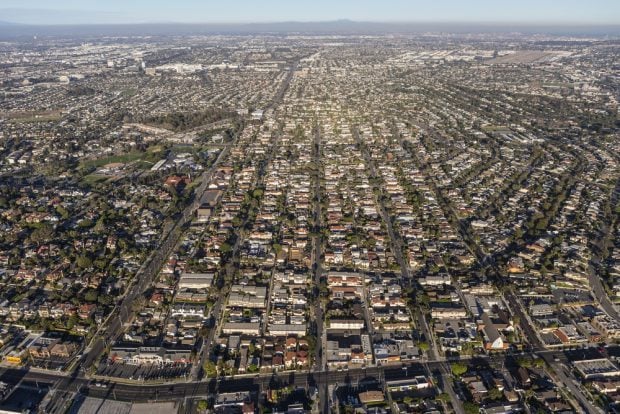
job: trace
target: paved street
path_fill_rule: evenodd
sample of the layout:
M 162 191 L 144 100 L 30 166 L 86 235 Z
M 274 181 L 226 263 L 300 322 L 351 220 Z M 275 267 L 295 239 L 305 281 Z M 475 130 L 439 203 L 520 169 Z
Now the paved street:
M 415 25 L 353 21 L 199 25 L 89 26 L 41 25 L 0 18 L 0 55 L 3 73 L 0 92 L 0 377 L 1 407 L 24 411 L 41 406 L 48 414 L 65 414 L 73 401 L 87 401 L 82 410 L 117 411 L 128 401 L 174 401 L 185 414 L 201 413 L 216 395 L 239 390 L 234 402 L 261 412 L 283 412 L 296 403 L 315 414 L 345 411 L 440 411 L 445 414 L 567 410 L 597 414 L 608 405 L 620 413 L 620 400 L 595 380 L 620 381 L 618 336 L 620 284 L 620 132 L 617 66 L 620 30 L 591 15 L 592 24 L 480 30 L 480 25 L 419 28 Z M 394 379 L 408 379 L 407 384 L 385 384 Z M 416 12 L 402 6 L 403 17 Z

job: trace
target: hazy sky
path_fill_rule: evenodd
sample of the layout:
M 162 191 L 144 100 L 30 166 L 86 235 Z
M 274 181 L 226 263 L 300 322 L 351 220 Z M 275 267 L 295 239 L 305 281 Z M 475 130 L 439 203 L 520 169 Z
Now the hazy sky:
M 64 23 L 195 22 L 227 22 L 320 21 L 342 19 L 369 21 L 484 22 L 596 24 L 620 24 L 620 0 L 215 0 L 0 0 L 0 21 L 55 24 Z

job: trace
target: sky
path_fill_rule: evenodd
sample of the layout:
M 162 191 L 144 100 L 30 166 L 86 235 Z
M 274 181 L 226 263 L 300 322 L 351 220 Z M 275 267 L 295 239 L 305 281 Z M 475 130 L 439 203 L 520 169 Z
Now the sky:
M 306 21 L 328 21 L 341 19 L 382 22 L 453 22 L 547 24 L 620 25 L 620 0 L 0 0 L 0 21 L 35 24 L 149 23 L 162 22 L 189 23 L 228 23 Z

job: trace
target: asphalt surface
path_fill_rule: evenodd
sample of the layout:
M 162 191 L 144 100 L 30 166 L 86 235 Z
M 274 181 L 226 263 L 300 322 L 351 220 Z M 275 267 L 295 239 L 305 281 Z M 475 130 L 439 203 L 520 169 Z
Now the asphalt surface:
M 305 388 L 312 386 L 318 389 L 336 384 L 340 386 L 355 384 L 363 379 L 383 379 L 387 381 L 406 379 L 422 374 L 432 374 L 437 381 L 436 385 L 449 394 L 456 412 L 462 414 L 458 398 L 451 386 L 452 378 L 447 360 L 443 359 L 438 361 L 416 362 L 404 366 L 400 365 L 364 368 L 340 371 L 296 372 L 283 372 L 278 375 L 273 374 L 249 375 L 211 379 L 207 381 L 193 381 L 162 384 L 149 384 L 136 382 L 126 383 L 118 381 L 90 380 L 81 374 L 69 378 L 63 372 L 46 372 L 23 369 L 10 369 L 0 370 L 0 380 L 12 384 L 25 382 L 36 383 L 42 386 L 51 385 L 60 399 L 51 403 L 57 407 L 62 407 L 67 396 L 73 398 L 78 394 L 99 398 L 105 398 L 123 401 L 143 402 L 180 400 L 186 398 L 206 397 L 215 392 L 262 391 L 267 389 L 275 382 L 286 385 Z M 556 380 L 572 393 L 569 397 L 577 401 L 584 411 L 590 413 L 600 413 L 599 409 L 589 402 L 572 377 L 563 373 L 559 361 L 570 361 L 597 357 L 596 347 L 574 351 L 539 351 L 528 355 L 541 357 L 557 372 Z M 489 366 L 503 366 L 507 356 L 498 354 L 493 356 L 475 356 L 475 360 L 485 360 Z M 609 355 L 620 356 L 620 346 L 606 348 Z M 462 360 L 469 361 L 470 357 Z
M 387 381 L 403 379 L 430 372 L 443 379 L 444 384 L 451 382 L 451 375 L 448 369 L 448 362 L 444 360 L 437 361 L 415 362 L 408 364 L 405 370 L 402 365 L 371 367 L 339 371 L 297 372 L 283 372 L 278 375 L 266 374 L 229 377 L 199 381 L 178 382 L 165 384 L 125 383 L 119 381 L 91 380 L 81 375 L 65 381 L 66 377 L 60 372 L 34 372 L 23 369 L 6 369 L 0 372 L 0 381 L 16 384 L 22 381 L 56 384 L 56 391 L 78 392 L 82 394 L 100 398 L 110 398 L 126 401 L 140 401 L 169 400 L 188 397 L 206 396 L 217 388 L 219 392 L 229 392 L 266 389 L 277 378 L 284 384 L 302 387 L 311 386 L 318 387 L 336 383 L 340 385 L 353 384 L 364 378 L 383 378 Z M 574 352 L 568 355 L 563 351 L 538 351 L 535 355 L 544 358 L 548 363 L 557 365 L 554 359 L 572 360 L 576 358 Z M 501 365 L 506 355 L 478 356 L 474 359 L 485 360 L 491 365 Z M 609 352 L 620 356 L 620 347 L 610 347 Z M 446 387 L 446 392 L 450 392 Z
M 594 293 L 594 297 L 599 303 L 606 313 L 620 323 L 620 316 L 615 306 L 611 301 L 604 288 L 603 283 L 592 265 L 590 265 L 588 269 L 588 279 L 590 287 Z
M 211 167 L 201 175 L 201 183 L 195 192 L 194 201 L 186 207 L 175 223 L 162 238 L 160 244 L 151 254 L 137 272 L 133 283 L 126 294 L 108 317 L 87 349 L 74 365 L 73 371 L 64 375 L 55 386 L 53 390 L 75 390 L 76 381 L 80 385 L 81 378 L 95 363 L 101 356 L 105 348 L 113 343 L 123 331 L 124 324 L 129 322 L 133 316 L 132 306 L 135 301 L 153 282 L 165 262 L 176 247 L 180 239 L 183 227 L 192 219 L 196 210 L 200 204 L 200 199 L 220 162 L 228 153 L 230 146 L 226 146 L 220 153 L 217 159 Z M 58 393 L 56 398 L 62 394 Z
M 553 354 L 542 354 L 541 357 L 546 361 L 548 365 L 553 367 L 553 371 L 552 375 L 557 382 L 562 384 L 570 393 L 570 398 L 576 400 L 585 413 L 593 414 L 594 413 L 603 413 L 603 410 L 593 405 L 586 397 L 577 385 L 576 379 L 572 376 L 569 377 L 566 373 L 564 366 L 555 361 Z
M 386 224 L 388 235 L 391 241 L 393 252 L 401 270 L 402 279 L 407 283 L 409 287 L 413 287 L 413 280 L 411 276 L 409 267 L 408 260 L 403 257 L 402 250 L 402 245 L 401 238 L 397 236 L 396 232 L 394 231 L 391 219 L 384 205 L 379 199 L 375 198 L 375 202 L 379 207 L 379 211 L 384 223 Z M 429 346 L 429 351 L 430 359 L 435 360 L 439 359 L 439 353 L 434 336 L 431 331 L 425 316 L 419 309 L 416 313 L 416 317 L 418 321 L 418 327 L 422 329 Z M 371 177 L 376 179 L 377 177 L 375 162 L 371 159 L 370 155 L 359 137 L 359 131 L 355 130 L 354 134 L 357 141 L 362 148 L 362 151 Z M 374 190 L 382 193 L 382 190 L 375 187 Z
M 464 409 L 456 393 L 452 384 L 453 380 L 450 371 L 447 367 L 447 363 L 437 363 L 430 366 L 428 364 L 424 364 L 428 374 L 437 379 L 439 388 L 447 393 L 450 397 L 452 406 L 456 414 L 465 414 Z
M 200 204 L 200 199 L 220 163 L 228 154 L 230 146 L 221 151 L 211 168 L 203 173 L 201 177 L 201 183 L 195 192 L 196 195 L 193 202 L 187 206 L 177 221 L 164 236 L 159 246 L 154 250 L 145 263 L 139 270 L 135 277 L 135 282 L 107 320 L 107 325 L 102 328 L 103 333 L 94 340 L 89 349 L 78 362 L 75 369 L 83 369 L 88 370 L 99 358 L 106 346 L 110 345 L 122 332 L 124 324 L 129 322 L 133 315 L 132 305 L 135 301 L 153 282 L 158 273 L 176 247 L 181 236 L 183 227 L 192 219 L 196 210 Z
M 191 219 L 200 202 L 200 198 L 219 163 L 228 153 L 230 146 L 226 146 L 210 169 L 202 174 L 201 183 L 196 192 L 195 201 L 186 207 L 181 216 L 162 239 L 160 245 L 139 270 L 134 284 L 101 329 L 103 333 L 78 362 L 70 374 L 19 369 L 0 370 L 0 381 L 16 384 L 26 380 L 47 383 L 60 395 L 72 395 L 76 392 L 89 396 L 126 401 L 161 401 L 204 396 L 216 392 L 229 392 L 267 389 L 278 378 L 279 382 L 298 387 L 316 386 L 324 394 L 329 385 L 355 383 L 364 378 L 382 378 L 387 381 L 407 378 L 424 373 L 431 374 L 439 381 L 438 385 L 450 395 L 455 411 L 459 414 L 464 412 L 452 387 L 452 379 L 447 362 L 439 357 L 435 345 L 431 346 L 431 358 L 428 362 L 410 364 L 406 370 L 402 366 L 372 367 L 340 371 L 329 371 L 323 368 L 321 353 L 321 343 L 317 344 L 317 372 L 298 372 L 269 375 L 241 376 L 164 384 L 124 383 L 119 380 L 94 382 L 84 376 L 84 369 L 93 365 L 106 346 L 116 339 L 133 314 L 131 305 L 151 284 L 159 271 L 178 243 L 183 228 Z M 563 368 L 559 367 L 556 358 L 567 358 L 563 351 L 545 350 L 536 332 L 530 323 L 514 293 L 509 291 L 506 295 L 506 299 L 512 310 L 520 318 L 523 332 L 538 355 L 554 368 L 555 379 L 567 389 L 585 412 L 602 412 L 588 400 L 572 376 L 565 373 Z M 399 241 L 394 232 L 384 205 L 377 200 L 381 215 L 386 224 L 397 260 L 401 266 L 403 279 L 410 280 L 407 264 L 403 259 Z M 598 277 L 591 268 L 589 274 L 591 287 L 604 310 L 614 318 L 619 319 L 618 313 L 606 294 Z M 482 263 L 486 263 L 486 258 L 478 245 L 469 239 L 467 229 L 462 227 L 459 231 L 466 240 L 468 246 Z M 282 99 L 295 70 L 296 64 L 289 72 L 283 85 L 270 106 L 274 105 Z M 317 239 L 313 248 L 313 264 L 317 264 L 315 274 L 318 283 L 320 276 L 320 244 Z M 370 175 L 376 177 L 374 163 L 366 152 L 365 156 Z M 322 316 L 320 306 L 317 316 L 317 332 L 322 332 Z M 314 211 L 320 221 L 320 187 L 317 181 L 318 208 Z M 423 317 L 423 327 L 429 339 L 433 338 Z M 499 355 L 487 358 L 496 362 L 506 357 Z M 320 136 L 317 132 L 314 145 L 320 146 Z M 433 182 L 436 194 L 442 199 L 442 194 Z M 219 312 L 221 304 L 219 300 L 215 310 Z M 323 395 L 322 400 L 328 405 L 328 398 Z M 455 219 L 453 210 L 450 215 Z M 316 157 L 320 162 L 320 153 Z
M 364 378 L 374 378 L 383 377 L 388 381 L 406 378 L 424 373 L 426 369 L 420 364 L 412 364 L 408 371 L 403 370 L 401 366 L 375 367 L 340 371 L 298 372 L 282 373 L 276 376 L 272 375 L 241 376 L 180 383 L 159 384 L 127 383 L 101 380 L 93 381 L 83 377 L 77 377 L 69 381 L 62 381 L 63 377 L 51 373 L 29 372 L 25 370 L 6 370 L 0 376 L 0 380 L 11 383 L 17 383 L 21 381 L 38 381 L 42 383 L 56 384 L 56 391 L 65 391 L 74 392 L 78 390 L 83 394 L 100 398 L 109 398 L 126 401 L 149 401 L 201 396 L 206 396 L 216 389 L 220 392 L 228 392 L 267 389 L 275 377 L 285 384 L 302 387 L 311 386 L 323 386 L 337 383 L 342 385 L 356 382 Z M 431 369 L 438 369 L 444 362 L 428 362 Z
M 221 319 L 221 311 L 228 294 L 228 291 L 222 291 L 212 309 L 210 313 L 213 325 L 209 327 L 209 333 L 204 339 L 202 347 L 199 351 L 197 361 L 191 375 L 193 380 L 198 380 L 203 373 L 202 367 L 209 357 L 213 341 L 217 332 L 220 328 L 218 324 Z M 271 108 L 280 103 L 289 87 L 292 78 L 297 67 L 298 62 L 295 63 L 290 70 L 273 100 L 266 106 L 265 110 Z M 233 259 L 237 258 L 243 237 L 240 235 L 236 239 L 232 251 L 232 255 Z M 257 178 L 256 187 L 264 176 L 261 174 Z M 230 147 L 234 145 L 241 131 L 239 131 Z M 269 163 L 273 155 L 272 150 L 265 165 Z M 226 270 L 228 274 L 232 274 L 232 269 L 229 265 Z M 240 227 L 244 228 L 248 221 L 244 221 Z
M 497 272 L 498 271 L 492 257 L 487 256 L 479 245 L 473 239 L 466 225 L 460 221 L 450 201 L 443 195 L 434 179 L 432 174 L 427 174 L 430 178 L 433 190 L 443 206 L 446 214 L 451 221 L 458 229 L 468 248 L 483 266 L 489 266 Z M 528 316 L 524 311 L 520 302 L 512 290 L 508 290 L 504 296 L 511 310 L 520 320 L 520 326 L 524 335 L 534 350 L 539 351 L 538 355 L 544 358 L 552 367 L 556 357 L 563 354 L 552 351 L 546 351 L 537 331 L 533 327 Z M 602 412 L 591 403 L 576 385 L 574 378 L 570 378 L 559 368 L 556 372 L 556 380 L 571 392 L 571 398 L 576 399 L 583 410 L 589 413 Z M 618 313 L 606 294 L 601 281 L 591 267 L 588 273 L 591 288 L 605 311 L 618 321 Z M 445 389 L 450 395 L 452 402 L 456 401 L 450 390 Z M 423 170 L 428 171 L 428 165 L 422 165 Z M 427 128 L 433 133 L 432 128 Z
M 314 274 L 314 281 L 317 290 L 320 289 L 322 273 L 322 246 L 320 233 L 322 217 L 321 202 L 321 176 L 317 170 L 314 185 L 314 220 L 315 224 L 314 233 L 317 233 L 312 239 L 312 267 Z M 316 300 L 314 320 L 316 324 L 316 332 L 317 334 L 314 364 L 315 370 L 321 371 L 326 369 L 327 365 L 324 355 L 324 347 L 326 339 L 326 334 L 324 331 L 324 317 L 320 294 L 314 299 Z M 321 134 L 319 125 L 316 124 L 313 139 L 313 157 L 316 167 L 320 169 L 321 161 Z M 329 406 L 328 389 L 328 385 L 324 384 L 318 388 L 319 405 L 321 403 L 322 412 L 327 412 Z

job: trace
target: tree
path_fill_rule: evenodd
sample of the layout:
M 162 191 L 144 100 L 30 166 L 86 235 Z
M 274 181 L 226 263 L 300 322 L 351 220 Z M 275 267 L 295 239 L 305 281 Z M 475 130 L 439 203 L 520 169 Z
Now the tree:
M 100 270 L 104 270 L 106 268 L 107 264 L 107 260 L 104 258 L 99 258 L 94 261 L 94 265 Z
M 111 295 L 103 294 L 104 295 L 99 295 L 97 299 L 98 303 L 105 306 L 111 305 L 113 301 L 113 297 Z
M 132 310 L 134 311 L 138 311 L 142 309 L 147 303 L 147 302 L 146 298 L 142 295 L 139 295 L 132 303 Z
M 80 228 L 88 228 L 93 226 L 93 224 L 92 220 L 88 219 L 83 219 L 77 223 Z
M 451 364 L 451 370 L 453 375 L 458 377 L 466 373 L 468 369 L 467 365 L 463 363 L 457 363 L 459 362 Z
M 54 233 L 54 229 L 52 225 L 48 223 L 44 223 L 38 227 L 39 228 L 34 229 L 29 238 L 34 242 L 38 244 L 49 241 L 52 237 Z
M 92 261 L 89 257 L 85 255 L 82 255 L 77 258 L 76 262 L 77 266 L 83 269 L 86 269 L 91 267 L 92 265 Z
M 93 289 L 90 289 L 85 293 L 84 300 L 91 303 L 97 301 L 98 296 L 98 292 L 97 291 Z
M 209 358 L 204 364 L 203 368 L 205 372 L 207 377 L 215 377 L 217 374 L 217 368 L 215 364 Z
M 232 224 L 234 228 L 238 228 L 242 226 L 243 222 L 243 221 L 239 216 L 238 218 L 237 216 L 232 219 Z
M 477 405 L 468 401 L 466 402 L 464 402 L 463 407 L 466 414 L 479 414 L 480 410 L 480 407 Z
M 220 252 L 224 254 L 226 254 L 232 251 L 232 247 L 227 243 L 222 243 L 222 245 L 220 247 Z
M 523 232 L 521 228 L 517 228 L 514 233 L 514 236 L 515 240 L 520 240 L 523 236 Z
M 66 208 L 61 205 L 57 205 L 56 208 L 56 212 L 60 215 L 63 220 L 65 220 L 69 217 L 69 213 Z
M 101 216 L 97 221 L 93 229 L 93 231 L 99 234 L 102 234 L 104 231 L 105 233 L 106 227 L 105 220 L 103 216 Z
M 520 367 L 529 368 L 532 366 L 532 360 L 531 358 L 519 357 L 521 358 L 517 358 L 517 363 Z
M 490 399 L 495 400 L 501 400 L 503 397 L 503 393 L 496 387 L 494 387 L 490 389 L 488 395 Z
M 436 396 L 435 399 L 444 403 L 446 403 L 450 401 L 450 397 L 449 394 L 445 393 L 441 393 Z
M 72 314 L 68 319 L 66 324 L 66 328 L 69 330 L 73 329 L 78 320 L 78 318 L 76 314 Z

